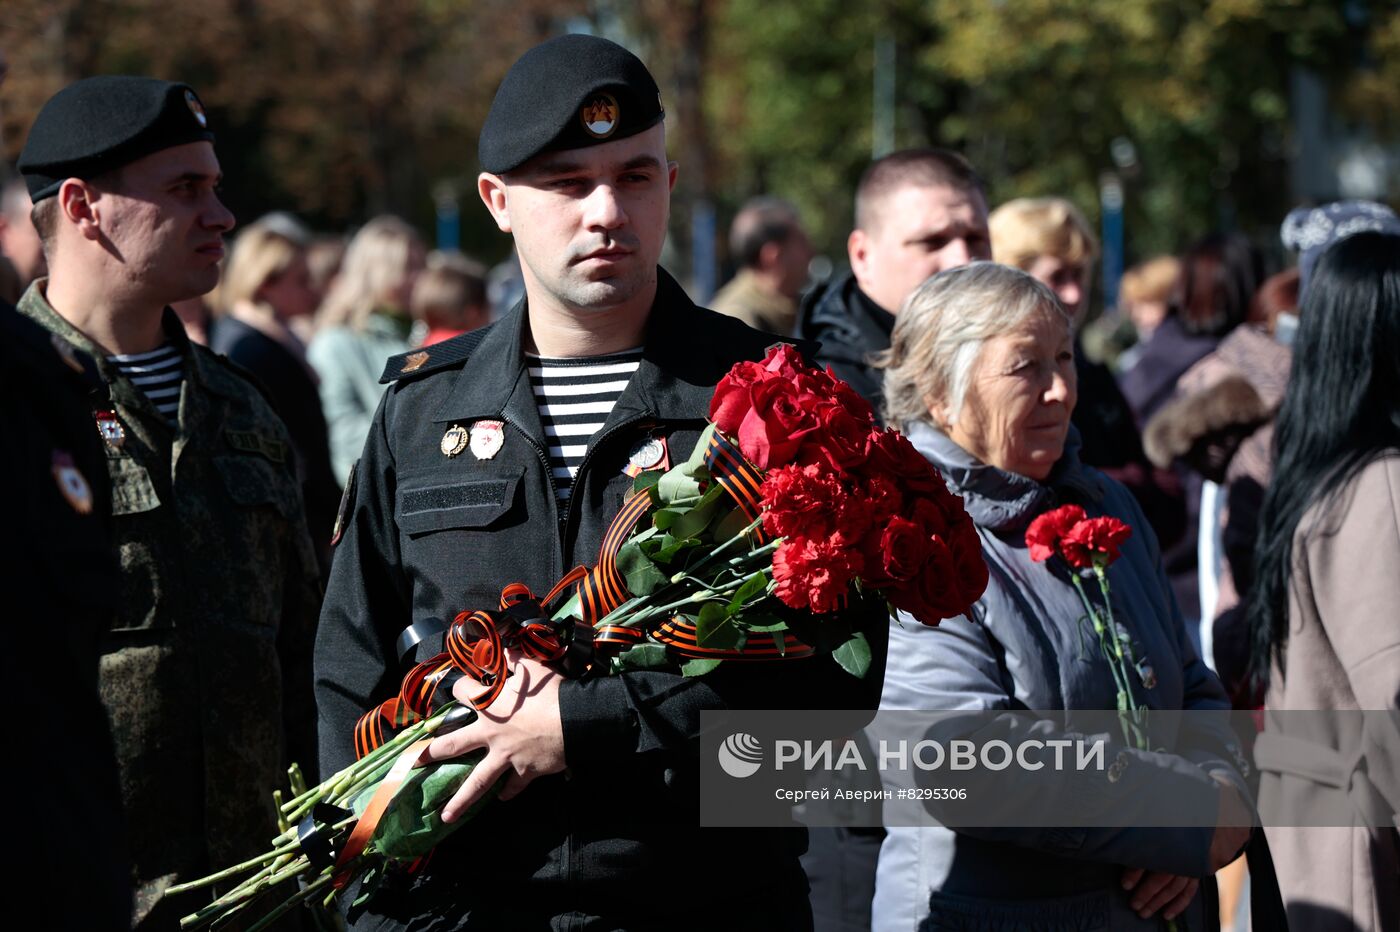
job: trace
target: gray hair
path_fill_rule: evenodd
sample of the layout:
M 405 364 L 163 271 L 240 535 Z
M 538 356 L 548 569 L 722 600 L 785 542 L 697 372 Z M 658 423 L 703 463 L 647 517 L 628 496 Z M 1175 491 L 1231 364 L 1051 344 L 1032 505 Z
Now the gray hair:
M 977 262 L 933 275 L 908 296 L 897 315 L 889 349 L 875 356 L 875 365 L 885 370 L 883 413 L 888 424 L 902 430 L 912 423 L 930 420 L 930 407 L 937 402 L 948 412 L 948 427 L 961 411 L 974 368 L 986 341 L 1015 329 L 1036 314 L 1058 317 L 1069 326 L 1070 320 L 1049 288 L 1021 270 L 990 262 Z

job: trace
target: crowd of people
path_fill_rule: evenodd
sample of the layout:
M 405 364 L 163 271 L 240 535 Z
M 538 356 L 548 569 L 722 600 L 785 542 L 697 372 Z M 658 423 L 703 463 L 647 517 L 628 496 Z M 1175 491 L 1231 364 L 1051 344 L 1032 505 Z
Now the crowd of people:
M 1063 710 L 1120 708 L 1124 695 L 1152 710 L 1400 710 L 1400 218 L 1378 203 L 1342 202 L 1294 210 L 1280 232 L 1298 265 L 1271 275 L 1259 246 L 1236 232 L 1208 232 L 1176 257 L 1149 257 L 1124 275 L 1117 306 L 1092 315 L 1098 241 L 1080 208 L 1052 192 L 992 206 L 974 165 L 942 148 L 905 149 L 872 162 L 856 186 L 845 273 L 810 283 L 813 247 L 792 205 L 760 196 L 734 214 L 729 253 L 737 272 L 705 311 L 658 265 L 677 168 L 665 155 L 666 116 L 652 75 L 630 52 L 599 38 L 566 35 L 530 50 L 508 72 L 481 133 L 479 195 L 512 242 L 520 302 L 474 259 L 434 249 L 403 219 L 376 216 L 342 242 L 279 212 L 238 228 L 218 197 L 214 132 L 192 87 L 148 78 L 87 78 L 58 93 L 38 116 L 0 202 L 0 296 L 9 347 L 35 346 L 6 435 L 26 438 L 24 488 L 41 487 L 10 566 L 27 567 L 19 626 L 41 642 L 45 618 L 63 621 L 76 681 L 61 713 L 93 759 L 93 791 L 62 827 L 94 842 L 76 867 L 71 835 L 55 833 L 52 857 L 100 892 L 53 927 L 174 929 L 199 899 L 166 888 L 254 855 L 276 831 L 269 794 L 290 762 L 329 774 L 354 758 L 353 723 L 393 693 L 407 665 L 437 653 L 445 621 L 519 580 L 537 591 L 594 554 L 646 448 L 678 464 L 700 436 L 714 385 L 731 365 L 785 339 L 844 380 L 936 467 L 975 523 L 991 582 L 973 612 L 930 628 L 898 617 L 870 626 L 871 674 L 859 683 L 826 656 L 757 680 L 739 663 L 693 679 L 657 670 L 575 681 L 530 658 L 518 658 L 511 701 L 432 745 L 433 760 L 486 748 L 488 756 L 448 810 L 453 818 L 504 774 L 508 803 L 477 818 L 490 855 L 455 837 L 419 872 L 339 903 L 352 928 L 1148 929 L 1213 927 L 1372 930 L 1400 928 L 1400 834 L 1394 826 L 1251 829 L 1256 805 L 1340 792 L 1367 778 L 1393 818 L 1393 748 L 1356 761 L 1339 787 L 1283 763 L 1256 765 L 1229 729 L 1183 728 L 1119 758 L 1213 804 L 1217 824 L 1186 829 L 991 830 L 935 828 L 701 829 L 694 805 L 700 710 L 724 708 Z M 1142 662 L 1128 684 L 1082 647 L 1082 593 L 1041 566 L 1025 544 L 1031 522 L 1066 504 L 1133 530 L 1110 574 L 1124 637 Z M 680 903 L 658 870 L 735 875 L 702 901 Z M 621 786 L 656 803 L 644 812 L 598 804 Z M 57 583 L 53 567 L 78 563 L 88 586 Z M 1132 805 L 1127 784 L 1101 787 L 1103 805 Z M 116 755 L 104 766 L 103 710 Z

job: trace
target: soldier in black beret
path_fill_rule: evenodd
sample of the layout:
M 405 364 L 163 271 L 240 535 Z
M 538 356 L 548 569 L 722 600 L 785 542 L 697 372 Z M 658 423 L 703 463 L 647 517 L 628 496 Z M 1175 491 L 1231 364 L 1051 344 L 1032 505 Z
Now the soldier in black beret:
M 88 426 L 104 447 L 113 535 L 122 560 L 120 584 L 102 593 L 114 616 L 99 645 L 98 687 L 112 727 L 133 867 L 135 929 L 176 930 L 180 917 L 201 905 L 198 893 L 169 898 L 167 887 L 253 855 L 277 830 L 268 793 L 282 781 L 287 753 L 311 764 L 314 746 L 310 654 L 319 596 L 318 574 L 302 514 L 297 474 L 285 428 L 258 390 L 226 360 L 190 342 L 169 304 L 206 293 L 218 282 L 224 235 L 234 223 L 216 191 L 221 175 L 207 113 L 189 86 L 142 77 L 110 76 L 82 80 L 58 92 L 38 114 L 19 159 L 50 271 L 22 295 L 19 310 L 51 332 L 55 345 L 91 356 L 106 391 L 92 397 Z
M 353 728 L 361 715 L 397 693 L 403 674 L 441 649 L 443 624 L 463 610 L 496 607 L 502 587 L 519 581 L 542 595 L 572 566 L 596 561 L 604 531 L 640 471 L 667 468 L 688 458 L 705 424 L 714 386 L 736 360 L 761 358 L 773 338 L 694 304 L 658 265 L 677 168 L 666 156 L 664 114 L 656 83 L 636 55 L 605 39 L 569 34 L 522 55 L 502 82 L 480 137 L 479 195 L 501 230 L 513 235 L 527 294 L 496 325 L 389 360 L 382 380 L 389 383 L 342 505 L 332 572 L 316 641 L 316 673 L 322 769 L 329 774 L 354 760 Z M 804 829 L 702 829 L 697 825 L 699 712 L 732 707 L 873 709 L 878 701 L 887 620 L 882 611 L 867 627 L 875 659 L 865 681 L 847 676 L 829 657 L 768 665 L 727 664 L 701 678 L 654 670 L 570 680 L 531 658 L 516 658 L 504 692 L 476 722 L 434 743 L 427 754 L 441 760 L 484 747 L 488 754 L 442 814 L 452 822 L 502 777 L 503 790 L 411 877 L 389 877 L 371 896 L 349 889 L 342 902 L 356 929 L 807 929 L 812 922 L 799 857 L 806 843 Z M 724 880 L 686 881 L 712 872 Z

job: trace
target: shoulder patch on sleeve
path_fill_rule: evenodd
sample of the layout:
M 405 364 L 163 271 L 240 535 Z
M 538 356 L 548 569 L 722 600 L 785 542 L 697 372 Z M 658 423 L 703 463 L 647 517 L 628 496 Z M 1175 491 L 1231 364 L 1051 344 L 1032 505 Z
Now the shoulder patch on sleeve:
M 338 545 L 344 534 L 349 518 L 349 513 L 354 506 L 355 500 L 359 460 L 357 459 L 353 465 L 348 476 L 334 522 L 332 538 L 330 542 L 332 548 Z
M 385 383 L 414 378 L 458 365 L 466 361 L 491 328 L 487 326 L 445 341 L 389 357 L 379 382 Z

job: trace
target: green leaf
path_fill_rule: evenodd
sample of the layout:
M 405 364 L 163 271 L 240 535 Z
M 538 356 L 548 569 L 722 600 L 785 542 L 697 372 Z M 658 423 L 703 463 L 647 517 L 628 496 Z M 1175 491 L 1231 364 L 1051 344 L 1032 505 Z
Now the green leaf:
M 412 770 L 404 780 L 385 812 L 370 843 L 371 849 L 389 858 L 407 860 L 424 855 L 473 816 L 494 797 L 504 783 L 507 775 L 503 775 L 461 818 L 451 824 L 443 823 L 440 816 L 441 810 L 467 779 L 477 764 L 486 756 L 483 748 L 452 760 Z M 359 797 L 367 802 L 372 793 L 367 792 Z
M 725 606 L 715 602 L 703 603 L 696 621 L 696 633 L 698 645 L 708 648 L 726 649 L 738 647 L 741 637 L 741 632 L 733 623 Z
M 655 528 L 660 531 L 669 531 L 672 526 L 679 516 L 684 513 L 682 509 L 664 508 L 655 512 L 653 516 L 653 523 Z
M 688 476 L 695 477 L 704 476 L 708 477 L 708 471 L 704 464 L 704 457 L 716 428 L 712 422 L 701 433 L 688 459 L 680 467 Z
M 832 656 L 841 667 L 853 676 L 863 679 L 868 671 L 871 661 L 871 652 L 869 644 L 862 632 L 855 632 L 852 636 L 833 651 Z
M 672 663 L 666 649 L 662 645 L 646 643 L 634 646 L 618 655 L 613 661 L 612 667 L 614 671 L 663 669 L 671 667 Z
M 675 536 L 681 538 L 694 538 L 701 534 L 709 525 L 717 510 L 716 504 L 712 502 L 708 504 L 697 504 L 678 517 L 671 528 L 671 533 Z
M 748 601 L 766 590 L 768 582 L 767 575 L 761 572 L 756 572 L 747 579 L 736 592 L 729 603 L 731 613 L 737 611 Z
M 629 593 L 638 597 L 649 595 L 657 588 L 667 582 L 667 576 L 660 571 L 637 543 L 629 540 L 619 551 L 616 560 L 617 569 L 625 577 Z
M 662 472 L 658 470 L 649 470 L 638 475 L 634 480 L 633 486 L 634 492 L 650 491 L 655 489 L 661 477 Z M 653 499 L 655 499 L 655 495 L 653 491 Z
M 651 555 L 655 561 L 669 564 L 674 562 L 676 556 L 683 551 L 700 546 L 701 542 L 693 538 L 678 538 L 669 534 L 660 539 L 660 547 Z
M 717 659 L 693 659 L 682 664 L 681 669 L 682 674 L 686 676 L 700 676 L 710 672 L 717 668 L 724 661 Z
M 700 498 L 701 492 L 699 480 L 685 473 L 685 465 L 666 471 L 659 480 L 656 489 L 662 503 L 668 507 L 683 504 L 692 504 Z
M 722 543 L 731 539 L 743 531 L 752 522 L 740 508 L 734 507 L 715 524 L 712 536 L 715 543 Z
M 734 621 L 745 631 L 755 633 L 769 633 L 790 630 L 787 622 L 771 613 L 756 611 L 744 611 L 732 616 Z
M 580 596 L 576 589 L 572 596 L 553 614 L 552 619 L 557 620 L 568 618 L 582 618 L 582 604 Z

